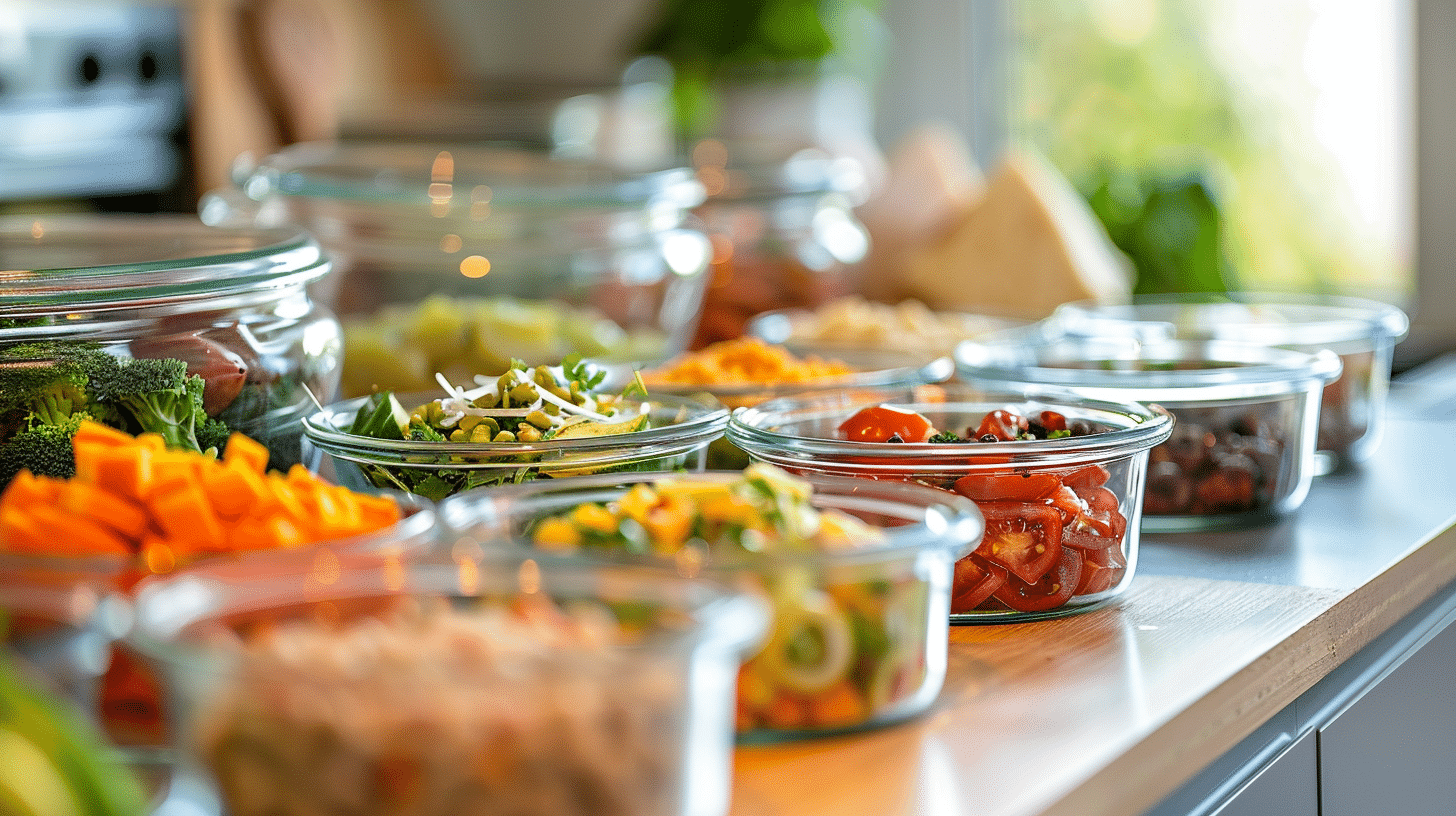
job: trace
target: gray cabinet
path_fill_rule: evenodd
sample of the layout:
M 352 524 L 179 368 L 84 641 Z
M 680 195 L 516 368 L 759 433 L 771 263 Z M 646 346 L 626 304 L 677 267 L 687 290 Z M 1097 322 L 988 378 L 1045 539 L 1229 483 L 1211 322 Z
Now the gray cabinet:
M 1321 816 L 1318 795 L 1318 775 L 1315 732 L 1309 732 L 1280 753 L 1272 761 L 1255 772 L 1251 779 L 1221 804 L 1214 802 L 1215 808 L 1208 816 Z
M 1372 814 L 1400 814 L 1404 816 L 1446 816 L 1456 811 L 1456 627 L 1448 625 L 1431 635 L 1403 660 L 1394 665 L 1318 729 L 1321 816 L 1368 816 Z

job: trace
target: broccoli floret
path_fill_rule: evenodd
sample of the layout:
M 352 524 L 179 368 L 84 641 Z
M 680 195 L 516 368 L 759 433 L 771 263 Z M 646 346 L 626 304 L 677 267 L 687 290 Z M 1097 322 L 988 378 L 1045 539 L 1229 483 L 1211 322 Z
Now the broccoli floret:
M 88 369 L 91 400 L 115 406 L 130 422 L 130 430 L 139 433 L 158 433 L 169 447 L 201 451 L 196 433 L 198 423 L 206 417 L 203 405 L 203 378 L 187 374 L 186 362 L 177 359 L 113 358 L 112 364 L 99 361 Z
M 220 420 L 208 417 L 199 420 L 196 429 L 196 436 L 199 447 L 202 451 L 214 450 L 219 458 L 225 451 L 226 443 L 232 432 L 232 428 Z
M 68 479 L 75 475 L 73 438 L 81 423 L 90 417 L 83 413 L 74 413 L 58 424 L 40 424 L 16 434 L 0 444 L 0 485 L 7 484 L 21 469 L 28 469 L 34 474 Z
M 54 424 L 67 418 L 71 413 L 85 409 L 88 378 L 87 365 L 93 355 L 110 357 L 93 344 L 45 341 L 8 346 L 0 350 L 0 428 L 14 431 L 31 424 Z M 0 429 L 0 438 L 7 434 Z

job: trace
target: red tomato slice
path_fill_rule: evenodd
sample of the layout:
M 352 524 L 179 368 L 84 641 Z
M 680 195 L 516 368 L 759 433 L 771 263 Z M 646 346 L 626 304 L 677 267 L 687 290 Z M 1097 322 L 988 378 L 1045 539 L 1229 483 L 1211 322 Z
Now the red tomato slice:
M 1002 409 L 998 409 L 986 414 L 976 431 L 975 438 L 979 440 L 989 435 L 998 440 L 1005 441 L 1015 440 L 1029 429 L 1029 423 L 1026 418 L 1012 412 Z
M 1082 519 L 1073 527 L 1091 527 L 1100 534 L 1120 541 L 1126 529 L 1127 519 L 1120 511 L 1117 496 L 1110 490 L 1101 486 L 1077 492 L 1086 503 L 1087 509 Z
M 1055 609 L 1063 605 L 1072 598 L 1079 583 L 1084 563 L 1083 555 L 1075 548 L 1063 548 L 1058 561 L 1054 568 L 1036 582 L 1024 582 L 1014 575 L 1008 575 L 1007 584 L 993 593 L 993 597 L 1012 609 L 1025 612 L 1037 612 Z
M 1058 509 L 1044 504 L 1010 501 L 977 502 L 987 523 L 982 542 L 974 552 L 983 558 L 1002 567 L 1026 583 L 1035 583 L 1056 565 L 1061 553 L 1062 522 Z
M 1062 476 L 1062 482 L 1076 491 L 1085 498 L 1086 491 L 1103 486 L 1110 477 L 1109 471 L 1100 464 L 1092 464 Z
M 1004 500 L 1035 501 L 1049 497 L 1062 486 L 1058 476 L 1048 473 L 1025 473 L 972 474 L 962 477 L 955 482 L 955 491 L 975 501 L 1000 501 Z
M 1084 566 L 1075 594 L 1079 595 L 1092 594 L 1110 589 L 1122 580 L 1126 567 L 1126 560 L 1119 546 L 1114 546 L 1099 550 L 1088 550 L 1083 552 Z
M 851 441 L 868 442 L 887 442 L 897 436 L 901 442 L 924 442 L 934 430 L 929 420 L 920 413 L 882 404 L 863 408 L 842 422 L 838 427 L 839 436 Z
M 950 613 L 962 613 L 974 610 L 1007 582 L 1007 570 L 971 554 L 959 560 L 955 566 Z

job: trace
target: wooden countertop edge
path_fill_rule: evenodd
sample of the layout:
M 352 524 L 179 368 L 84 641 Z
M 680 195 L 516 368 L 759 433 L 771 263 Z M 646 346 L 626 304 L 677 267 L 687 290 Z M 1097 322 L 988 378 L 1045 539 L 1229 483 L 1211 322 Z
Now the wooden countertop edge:
M 1342 597 L 1277 646 L 1236 674 L 1041 812 L 1041 816 L 1124 816 L 1145 811 L 1182 785 L 1315 685 L 1328 673 L 1456 579 L 1456 527 L 1449 526 L 1428 541 L 1413 548 L 1383 572 Z M 1094 811 L 1087 803 L 1099 803 Z

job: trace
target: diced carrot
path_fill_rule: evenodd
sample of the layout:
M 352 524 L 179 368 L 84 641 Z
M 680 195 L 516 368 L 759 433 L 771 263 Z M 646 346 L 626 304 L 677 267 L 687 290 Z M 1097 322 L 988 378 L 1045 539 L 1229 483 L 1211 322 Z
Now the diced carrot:
M 802 728 L 811 722 L 809 710 L 804 701 L 796 696 L 781 692 L 774 699 L 762 712 L 765 724 L 772 728 L 790 730 Z
M 108 447 L 78 448 L 76 454 L 77 480 L 107 489 L 129 498 L 137 498 L 149 491 L 154 480 L 151 450 L 137 445 L 118 445 Z
M 90 519 L 69 514 L 54 506 L 31 507 L 28 513 L 51 542 L 49 552 L 60 554 L 89 556 L 98 555 L 130 555 L 134 551 L 127 543 L 100 524 Z
M 73 447 L 77 450 L 100 447 L 131 446 L 135 444 L 135 437 L 123 431 L 98 422 L 88 420 L 82 422 L 73 436 Z
M 64 481 L 49 477 L 33 475 L 28 469 L 22 469 L 15 476 L 0 497 L 0 501 L 22 508 L 35 505 L 53 503 Z
M 861 693 L 847 680 L 842 680 L 808 699 L 807 703 L 811 722 L 817 726 L 830 727 L 840 727 L 863 723 L 869 713 L 867 701 Z
M 41 527 L 40 523 L 25 508 L 6 503 L 0 506 L 0 548 L 6 551 L 33 554 L 47 554 L 57 552 L 54 536 Z
M 86 517 L 109 528 L 135 548 L 148 528 L 149 518 L 144 508 L 125 497 L 96 485 L 72 480 L 65 483 L 57 498 L 57 506 L 73 514 Z
M 239 432 L 235 432 L 230 435 L 224 448 L 222 460 L 229 463 L 235 462 L 246 465 L 254 472 L 260 474 L 265 473 L 270 456 L 268 448 L 261 443 Z
M 251 471 L 246 464 L 233 464 L 213 463 L 213 466 L 203 468 L 200 472 L 202 483 L 219 518 L 225 521 L 234 521 L 245 515 L 256 500 L 258 491 L 254 489 L 261 481 L 259 475 Z
M 168 482 L 150 498 L 150 505 L 168 540 L 179 555 L 224 549 L 225 541 L 222 527 L 201 484 L 182 482 Z

